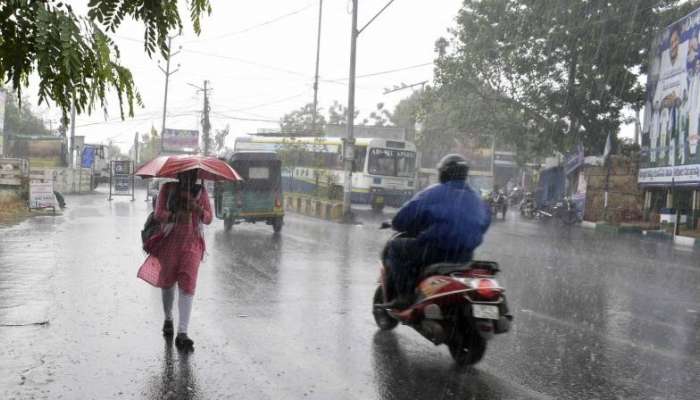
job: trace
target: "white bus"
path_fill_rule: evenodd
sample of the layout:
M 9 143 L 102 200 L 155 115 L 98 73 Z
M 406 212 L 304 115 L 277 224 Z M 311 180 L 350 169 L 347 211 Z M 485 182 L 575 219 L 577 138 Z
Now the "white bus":
M 327 190 L 331 197 L 341 200 L 344 185 L 343 162 L 343 143 L 341 138 L 317 137 L 285 137 L 248 136 L 236 138 L 234 151 L 277 151 L 284 163 L 282 175 L 284 190 L 291 192 L 312 192 L 322 188 Z M 399 207 L 413 195 L 416 185 L 416 148 L 414 144 L 407 141 L 372 138 L 358 138 L 355 143 L 355 159 L 352 177 L 352 202 L 358 204 L 370 204 L 374 210 L 380 210 L 386 205 Z

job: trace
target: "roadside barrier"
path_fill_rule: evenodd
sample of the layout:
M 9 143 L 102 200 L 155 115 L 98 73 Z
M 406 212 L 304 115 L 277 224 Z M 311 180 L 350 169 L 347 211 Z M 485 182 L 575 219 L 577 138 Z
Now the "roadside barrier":
M 285 209 L 289 211 L 316 218 L 333 221 L 340 221 L 342 218 L 342 203 L 329 200 L 316 198 L 308 195 L 295 193 L 285 193 Z

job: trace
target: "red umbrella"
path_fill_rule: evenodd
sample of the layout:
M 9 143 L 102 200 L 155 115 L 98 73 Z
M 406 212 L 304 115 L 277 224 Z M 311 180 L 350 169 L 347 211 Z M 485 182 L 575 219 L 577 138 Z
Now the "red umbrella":
M 176 178 L 178 173 L 194 170 L 198 170 L 198 179 L 213 180 L 224 180 L 233 181 L 242 180 L 239 174 L 226 162 L 213 157 L 208 157 L 196 155 L 173 155 L 169 156 L 161 156 L 154 159 L 141 166 L 134 175 L 146 178 L 161 177 L 172 178 Z

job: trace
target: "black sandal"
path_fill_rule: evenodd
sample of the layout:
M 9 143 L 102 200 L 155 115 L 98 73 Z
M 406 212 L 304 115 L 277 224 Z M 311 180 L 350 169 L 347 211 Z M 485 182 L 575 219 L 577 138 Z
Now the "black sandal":
M 188 337 L 186 333 L 178 333 L 175 339 L 175 346 L 179 349 L 177 350 L 193 351 L 194 349 L 193 344 L 194 344 L 193 340 Z
M 168 337 L 172 337 L 174 334 L 173 320 L 165 320 L 163 326 L 162 331 L 164 336 Z

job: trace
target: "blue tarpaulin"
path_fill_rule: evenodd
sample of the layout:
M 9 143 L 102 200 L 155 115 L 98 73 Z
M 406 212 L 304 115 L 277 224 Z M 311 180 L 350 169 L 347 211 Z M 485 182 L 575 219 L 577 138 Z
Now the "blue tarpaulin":
M 558 202 L 562 201 L 565 195 L 566 185 L 566 176 L 562 167 L 553 167 L 541 171 L 538 186 L 536 193 L 536 201 L 539 206 L 548 206 L 553 205 Z
M 86 168 L 91 168 L 94 162 L 95 156 L 95 148 L 93 147 L 85 147 L 83 150 L 82 154 L 81 163 L 81 167 Z

